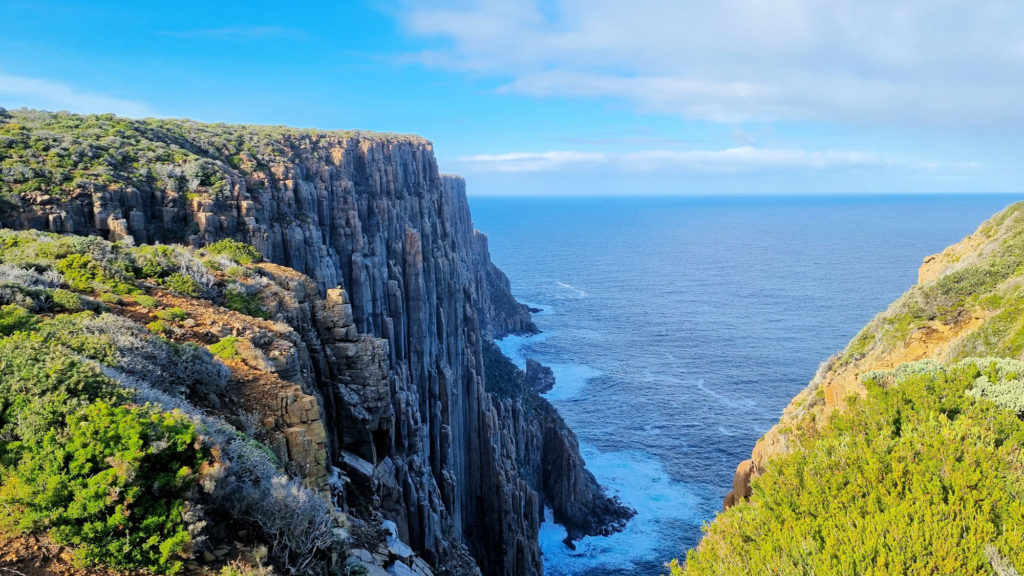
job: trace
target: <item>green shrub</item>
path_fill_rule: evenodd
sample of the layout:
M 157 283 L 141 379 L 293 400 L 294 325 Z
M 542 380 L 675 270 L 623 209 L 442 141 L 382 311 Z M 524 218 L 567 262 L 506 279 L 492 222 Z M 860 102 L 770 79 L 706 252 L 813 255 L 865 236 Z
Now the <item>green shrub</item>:
M 188 318 L 188 314 L 184 310 L 179 307 L 174 307 L 165 310 L 157 311 L 156 316 L 160 319 L 169 322 L 174 322 L 183 320 Z
M 49 342 L 57 344 L 85 357 L 109 366 L 115 364 L 117 359 L 117 347 L 109 336 L 90 333 L 84 326 L 97 317 L 92 311 L 84 311 L 79 313 L 58 315 L 41 323 L 37 329 L 38 334 Z
M 159 334 L 171 334 L 174 330 L 172 325 L 168 323 L 163 320 L 157 320 L 147 324 L 147 329 L 154 333 Z
M 119 387 L 92 365 L 86 363 L 55 342 L 46 341 L 38 334 L 19 333 L 0 340 L 0 434 L 0 464 L 12 452 L 17 452 L 24 444 L 38 443 L 49 429 L 62 426 L 66 417 L 96 399 L 114 400 L 126 397 Z
M 801 439 L 794 452 L 772 459 L 764 474 L 753 482 L 751 499 L 724 511 L 707 530 L 701 546 L 689 552 L 685 568 L 676 565 L 671 573 L 691 575 L 746 574 L 925 574 L 992 575 L 991 558 L 998 557 L 1019 571 L 1024 570 L 1024 474 L 1020 463 L 1024 442 L 1024 422 L 994 402 L 969 395 L 982 377 L 995 387 L 1020 377 L 1020 364 L 990 359 L 973 359 L 946 366 L 933 361 L 905 364 L 893 372 L 866 374 L 867 398 L 852 398 L 848 412 L 835 416 L 830 426 Z
M 70 289 L 80 292 L 91 292 L 98 289 L 108 288 L 109 290 L 118 294 L 126 294 L 138 291 L 136 287 L 120 279 L 103 268 L 101 264 L 93 259 L 89 254 L 82 254 L 74 253 L 58 261 L 56 267 L 61 272 Z
M 230 287 L 224 292 L 224 306 L 230 309 L 256 318 L 269 319 L 269 313 L 264 309 L 257 296 L 249 294 L 242 289 L 233 289 Z
M 0 490 L 0 506 L 16 513 L 5 517 L 6 528 L 32 532 L 48 531 L 55 542 L 76 546 L 76 555 L 88 565 L 103 564 L 122 569 L 147 568 L 159 573 L 177 574 L 192 540 L 183 519 L 186 508 L 185 497 L 195 485 L 197 473 L 206 458 L 198 447 L 194 425 L 183 415 L 164 412 L 148 406 L 114 406 L 98 401 L 69 417 L 64 434 L 51 429 L 40 443 L 27 449 Z
M 147 308 L 151 309 L 156 308 L 160 305 L 160 301 L 153 297 L 143 294 L 138 294 L 133 296 L 134 301 L 138 304 Z
M 0 335 L 7 336 L 15 332 L 22 331 L 31 331 L 39 322 L 39 318 L 28 310 L 15 304 L 0 306 Z
M 1009 259 L 993 259 L 982 264 L 963 268 L 944 275 L 935 282 L 934 287 L 935 296 L 939 296 L 948 301 L 954 302 L 989 292 L 1004 279 L 1013 274 L 1016 268 L 1016 262 Z
M 155 246 L 141 246 L 132 250 L 135 264 L 135 276 L 142 278 L 150 278 L 157 279 L 164 278 L 179 270 L 174 248 L 164 245 Z
M 49 294 L 53 304 L 64 310 L 71 311 L 76 311 L 81 310 L 83 306 L 81 297 L 72 292 L 60 288 L 51 290 Z
M 198 298 L 201 294 L 201 287 L 193 278 L 177 271 L 161 281 L 163 286 L 180 294 Z
M 229 238 L 226 238 L 209 245 L 205 248 L 211 253 L 227 257 L 240 264 L 249 264 L 261 260 L 262 256 L 254 247 L 246 243 Z
M 1024 293 L 1019 289 L 1003 296 L 999 310 L 982 325 L 969 333 L 951 349 L 951 357 L 956 358 L 987 356 L 1020 357 L 1024 352 Z
M 98 264 L 88 254 L 71 254 L 57 263 L 57 268 L 63 275 L 69 287 L 73 290 L 83 292 L 92 290 L 93 283 L 102 277 L 102 273 Z
M 994 402 L 998 405 L 1019 415 L 1024 414 L 1024 362 L 1010 359 L 998 359 L 988 361 L 987 365 L 981 365 L 981 373 L 976 377 L 973 387 L 969 389 L 967 393 L 974 397 L 985 398 Z
M 222 339 L 216 343 L 212 344 L 209 348 L 210 352 L 219 357 L 226 359 L 231 359 L 238 358 L 239 354 L 237 348 L 237 337 L 231 336 Z
M 100 296 L 100 300 L 105 303 L 110 304 L 120 304 L 124 301 L 118 295 L 107 293 L 102 293 Z

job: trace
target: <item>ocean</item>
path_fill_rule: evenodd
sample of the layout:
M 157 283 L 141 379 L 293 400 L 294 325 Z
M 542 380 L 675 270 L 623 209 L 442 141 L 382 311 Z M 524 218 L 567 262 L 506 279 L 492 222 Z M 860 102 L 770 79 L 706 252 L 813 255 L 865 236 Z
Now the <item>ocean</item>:
M 470 198 L 475 227 L 488 233 L 493 261 L 509 275 L 515 296 L 541 311 L 534 318 L 542 333 L 532 337 L 507 337 L 498 344 L 521 368 L 528 356 L 553 368 L 558 382 L 547 396 L 579 436 L 584 458 L 600 482 L 639 512 L 624 532 L 608 537 L 587 537 L 572 551 L 562 544 L 564 529 L 548 521 L 540 533 L 547 575 L 663 574 L 665 561 L 682 557 L 699 541 L 702 524 L 713 519 L 729 489 L 736 463 L 748 457 L 756 440 L 777 421 L 788 401 L 807 384 L 821 362 L 844 347 L 862 326 L 914 283 L 922 259 L 973 232 L 982 221 L 1018 198 L 1007 196 L 978 196 L 718 198 Z

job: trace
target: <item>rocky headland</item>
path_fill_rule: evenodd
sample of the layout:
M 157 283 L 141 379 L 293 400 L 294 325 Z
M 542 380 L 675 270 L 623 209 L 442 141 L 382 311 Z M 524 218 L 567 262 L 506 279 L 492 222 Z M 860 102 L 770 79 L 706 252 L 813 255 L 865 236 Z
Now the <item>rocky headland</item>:
M 619 531 L 633 512 L 605 493 L 585 467 L 573 432 L 519 372 L 490 342 L 506 334 L 536 332 L 528 309 L 513 299 L 507 277 L 490 261 L 486 236 L 473 229 L 463 178 L 439 174 L 431 143 L 415 136 L 205 124 L 173 120 L 140 120 L 11 110 L 0 114 L 5 168 L 0 220 L 3 227 L 95 236 L 129 245 L 180 244 L 199 250 L 227 237 L 253 245 L 266 261 L 258 273 L 267 285 L 258 295 L 267 319 L 257 319 L 166 290 L 159 297 L 190 315 L 190 325 L 177 327 L 175 338 L 209 344 L 230 335 L 241 339 L 240 356 L 230 361 L 231 385 L 202 402 L 221 409 L 244 403 L 271 433 L 268 443 L 311 486 L 335 502 L 351 540 L 352 560 L 372 572 L 537 575 L 544 571 L 537 538 L 544 507 L 551 507 L 573 537 Z M 128 306 L 122 312 L 129 317 L 144 311 Z

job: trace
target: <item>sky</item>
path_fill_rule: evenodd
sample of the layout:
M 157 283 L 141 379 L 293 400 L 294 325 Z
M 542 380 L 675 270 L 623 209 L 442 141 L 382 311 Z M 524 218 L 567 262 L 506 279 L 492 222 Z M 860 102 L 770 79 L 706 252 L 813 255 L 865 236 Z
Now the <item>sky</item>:
M 705 195 L 1024 192 L 1024 3 L 1019 0 L 629 0 L 467 0 L 335 0 L 328 2 L 43 2 L 0 0 L 0 107 L 114 113 L 134 117 L 184 117 L 205 121 L 415 133 L 433 140 L 440 170 L 466 176 L 470 195 Z

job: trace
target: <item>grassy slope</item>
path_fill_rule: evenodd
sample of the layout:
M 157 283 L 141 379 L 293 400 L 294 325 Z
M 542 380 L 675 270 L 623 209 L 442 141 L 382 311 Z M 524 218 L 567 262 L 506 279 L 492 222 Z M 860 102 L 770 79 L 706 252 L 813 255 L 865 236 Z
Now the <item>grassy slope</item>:
M 674 567 L 674 574 L 934 574 L 1012 574 L 999 571 L 1007 565 L 1024 571 L 1024 517 L 1019 503 L 1024 495 L 1024 427 L 1017 415 L 1024 407 L 1024 364 L 1000 359 L 1021 359 L 1024 349 L 1024 204 L 1015 204 L 984 223 L 974 235 L 927 262 L 920 282 L 870 322 L 788 407 L 782 420 L 755 448 L 755 463 L 763 474 L 753 480 L 751 499 L 725 511 L 708 528 L 700 547 L 689 554 L 686 568 Z M 929 358 L 939 362 L 902 364 Z

